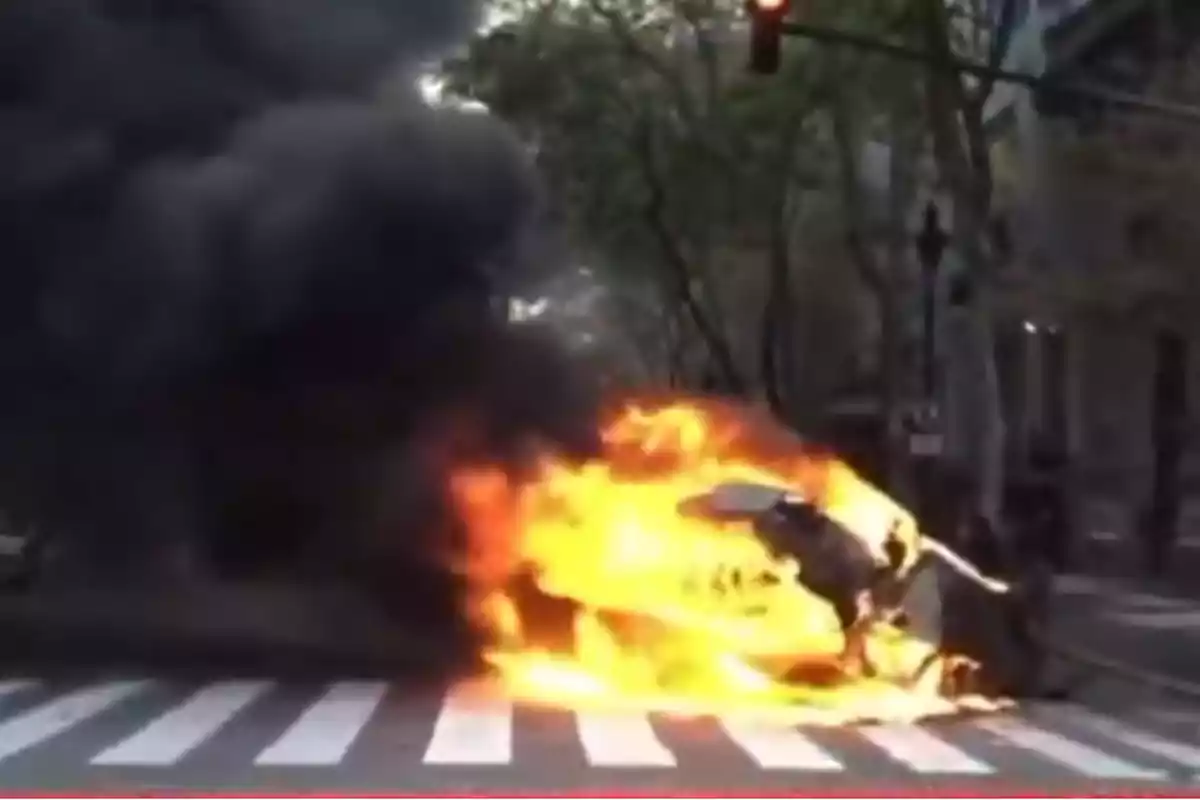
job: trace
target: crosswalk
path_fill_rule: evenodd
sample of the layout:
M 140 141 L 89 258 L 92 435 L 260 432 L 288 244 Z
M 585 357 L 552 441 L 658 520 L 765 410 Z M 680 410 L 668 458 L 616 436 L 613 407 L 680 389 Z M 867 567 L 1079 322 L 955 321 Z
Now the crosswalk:
M 868 725 L 842 729 L 809 729 L 739 715 L 681 718 L 613 710 L 548 710 L 514 704 L 482 684 L 466 683 L 443 690 L 416 690 L 382 681 L 348 680 L 302 686 L 267 680 L 228 680 L 189 684 L 147 678 L 63 683 L 33 679 L 0 680 L 0 779 L 29 760 L 52 758 L 67 769 L 165 770 L 201 761 L 214 769 L 265 770 L 338 767 L 377 757 L 396 769 L 535 769 L 547 763 L 599 770 L 679 770 L 691 765 L 740 764 L 744 770 L 821 774 L 901 773 L 947 777 L 1048 774 L 1107 780 L 1156 781 L 1200 773 L 1200 745 L 1129 723 L 1128 719 L 1069 704 L 1036 705 L 1001 715 L 972 717 L 918 725 Z

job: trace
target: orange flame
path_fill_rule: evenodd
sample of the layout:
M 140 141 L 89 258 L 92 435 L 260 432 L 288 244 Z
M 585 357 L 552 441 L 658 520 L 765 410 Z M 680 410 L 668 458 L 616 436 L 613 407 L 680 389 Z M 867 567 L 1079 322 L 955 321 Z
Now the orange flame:
M 737 709 L 820 725 L 867 719 L 906 720 L 996 704 L 983 698 L 949 696 L 941 690 L 944 670 L 954 661 L 929 644 L 884 621 L 872 625 L 863 640 L 872 668 L 870 678 L 846 663 L 847 637 L 831 604 L 796 580 L 805 566 L 791 556 L 774 552 L 749 521 L 722 521 L 681 513 L 680 503 L 728 482 L 754 483 L 802 496 L 855 537 L 879 565 L 889 564 L 885 545 L 890 534 L 905 544 L 902 570 L 913 566 L 922 540 L 913 516 L 839 460 L 807 451 L 779 427 L 744 410 L 708 401 L 688 401 L 656 406 L 629 405 L 603 428 L 604 457 L 580 464 L 547 455 L 541 458 L 534 479 L 517 481 L 497 467 L 462 467 L 452 476 L 451 493 L 468 534 L 469 551 L 464 568 L 471 590 L 469 611 L 494 642 L 485 655 L 510 691 L 524 698 L 552 702 L 620 704 L 688 714 Z

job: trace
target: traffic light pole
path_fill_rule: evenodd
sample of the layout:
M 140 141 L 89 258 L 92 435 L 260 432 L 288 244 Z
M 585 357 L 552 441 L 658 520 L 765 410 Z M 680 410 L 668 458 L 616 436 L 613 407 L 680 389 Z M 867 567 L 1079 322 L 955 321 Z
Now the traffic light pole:
M 989 66 L 954 57 L 947 60 L 947 69 L 1003 83 L 1011 84 L 1094 100 L 1105 104 L 1200 124 L 1200 107 L 1150 99 L 1143 95 L 1074 82 L 1058 80 Z M 935 60 L 929 53 L 917 48 L 886 41 L 853 32 L 789 21 L 780 24 L 780 34 L 807 39 L 823 44 L 846 47 L 883 54 L 898 59 L 928 65 L 934 64 Z

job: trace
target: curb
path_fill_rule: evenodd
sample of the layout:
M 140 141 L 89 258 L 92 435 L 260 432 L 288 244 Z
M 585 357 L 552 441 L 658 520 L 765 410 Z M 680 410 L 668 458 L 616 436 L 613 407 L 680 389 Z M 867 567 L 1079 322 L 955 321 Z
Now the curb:
M 1148 688 L 1200 701 L 1200 683 L 1188 681 L 1105 656 L 1071 643 L 1058 640 L 1039 627 L 1034 633 L 1051 657 L 1093 670 L 1093 674 L 1079 680 L 1084 683 L 1092 683 L 1103 680 L 1114 680 L 1136 684 L 1141 688 Z

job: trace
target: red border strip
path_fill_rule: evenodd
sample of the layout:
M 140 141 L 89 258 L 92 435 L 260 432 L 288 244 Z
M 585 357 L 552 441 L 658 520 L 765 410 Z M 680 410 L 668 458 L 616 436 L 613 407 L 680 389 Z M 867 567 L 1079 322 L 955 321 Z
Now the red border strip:
M 373 800 L 421 798 L 478 798 L 490 800 L 535 800 L 539 798 L 559 800 L 593 798 L 600 800 L 635 800 L 639 798 L 703 798 L 707 800 L 764 798 L 771 800 L 786 798 L 810 798 L 814 800 L 870 800 L 888 798 L 946 800 L 967 800 L 971 798 L 1026 800 L 1045 798 L 1161 798 L 1200 798 L 1200 790 L 1186 794 L 1165 789 L 1161 791 L 1072 791 L 1068 788 L 1060 791 L 1004 790 L 960 791 L 867 791 L 863 790 L 731 791 L 708 789 L 701 791 L 682 790 L 673 792 L 620 790 L 565 792 L 506 792 L 463 794 L 419 792 L 350 792 L 304 791 L 267 793 L 257 792 L 206 792 L 197 790 L 173 791 L 168 789 L 90 792 L 20 792 L 0 791 L 0 798 L 41 798 L 57 800 L 73 798 L 178 798 L 182 800 L 198 800 L 202 798 L 244 798 L 256 800 L 294 798 L 308 800 L 326 798 Z

